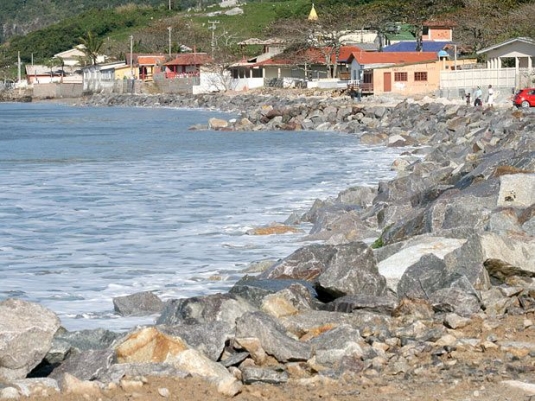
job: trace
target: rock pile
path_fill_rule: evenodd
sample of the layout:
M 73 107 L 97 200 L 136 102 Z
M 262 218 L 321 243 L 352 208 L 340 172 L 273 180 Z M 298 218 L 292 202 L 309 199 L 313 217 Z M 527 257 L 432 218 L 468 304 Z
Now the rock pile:
M 160 312 L 155 324 L 120 334 L 103 330 L 72 332 L 58 329 L 57 318 L 50 313 L 39 313 L 39 324 L 34 319 L 36 305 L 11 300 L 0 303 L 0 314 L 19 317 L 0 322 L 0 381 L 7 383 L 0 390 L 0 398 L 59 391 L 98 396 L 119 385 L 131 392 L 144 384 L 146 376 L 200 376 L 214 384 L 222 395 L 234 396 L 245 386 L 258 382 L 308 384 L 331 382 L 369 383 L 384 380 L 420 380 L 433 382 L 463 379 L 478 381 L 532 380 L 535 367 L 535 171 L 535 114 L 509 109 L 478 110 L 464 106 L 404 101 L 394 106 L 353 104 L 347 99 L 336 99 L 327 103 L 314 99 L 245 99 L 246 119 L 261 129 L 338 129 L 359 135 L 363 143 L 408 147 L 405 153 L 395 164 L 399 177 L 376 187 L 350 187 L 335 198 L 316 201 L 308 213 L 290 216 L 284 224 L 289 227 L 305 221 L 314 224 L 304 240 L 314 240 L 255 276 L 245 276 L 227 293 L 161 302 L 149 292 L 113 301 L 117 312 L 125 315 Z M 120 101 L 102 97 L 91 100 L 95 104 L 149 105 L 146 98 L 125 98 Z M 521 315 L 521 325 L 503 328 L 503 320 Z M 508 330 L 524 334 L 525 342 L 509 341 Z M 196 107 L 216 107 L 217 101 L 202 97 Z M 224 128 L 237 129 L 245 124 L 237 120 Z M 160 105 L 173 106 L 162 97 L 157 97 Z

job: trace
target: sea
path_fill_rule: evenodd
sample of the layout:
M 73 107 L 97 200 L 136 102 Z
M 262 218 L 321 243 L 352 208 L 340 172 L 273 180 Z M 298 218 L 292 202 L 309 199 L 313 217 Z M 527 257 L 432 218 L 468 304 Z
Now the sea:
M 124 332 L 136 326 L 154 323 L 156 316 L 123 317 L 114 312 L 113 298 L 150 290 L 163 300 L 193 297 L 228 291 L 254 262 L 282 259 L 306 244 L 301 240 L 310 227 L 302 225 L 302 233 L 262 236 L 248 235 L 249 230 L 276 222 L 283 222 L 293 213 L 305 213 L 315 200 L 336 197 L 340 191 L 355 185 L 374 185 L 395 176 L 390 166 L 399 153 L 397 149 L 363 146 L 356 135 L 335 132 L 293 131 L 232 132 L 190 129 L 193 125 L 206 124 L 210 117 L 233 118 L 232 114 L 192 109 L 105 107 L 81 107 L 44 102 L 40 103 L 0 103 L 0 300 L 15 298 L 38 303 L 55 312 L 68 331 L 102 328 Z

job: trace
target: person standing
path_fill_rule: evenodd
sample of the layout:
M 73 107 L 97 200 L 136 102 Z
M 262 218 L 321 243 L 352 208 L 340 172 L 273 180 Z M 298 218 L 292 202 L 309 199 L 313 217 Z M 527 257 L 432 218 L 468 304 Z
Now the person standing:
M 487 99 L 488 106 L 492 108 L 494 105 L 494 91 L 491 84 L 490 86 L 489 84 L 488 89 L 488 101 Z
M 474 94 L 474 105 L 475 107 L 480 106 L 482 106 L 482 91 L 480 87 L 481 86 L 478 86 Z

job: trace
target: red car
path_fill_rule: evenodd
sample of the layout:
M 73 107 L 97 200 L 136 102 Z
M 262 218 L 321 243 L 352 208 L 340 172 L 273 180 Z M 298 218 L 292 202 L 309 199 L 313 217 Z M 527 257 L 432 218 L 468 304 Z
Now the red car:
M 535 106 L 535 88 L 524 88 L 526 89 L 521 89 L 516 92 L 513 98 L 513 104 L 518 107 L 528 108 L 534 106 Z

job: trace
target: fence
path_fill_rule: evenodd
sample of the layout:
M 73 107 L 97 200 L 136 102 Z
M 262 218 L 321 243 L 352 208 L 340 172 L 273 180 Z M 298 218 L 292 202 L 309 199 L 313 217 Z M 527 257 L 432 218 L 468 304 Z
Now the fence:
M 477 69 L 442 71 L 440 73 L 440 89 L 465 89 L 474 88 L 478 86 L 484 87 L 485 86 L 492 85 L 495 87 L 506 87 L 515 88 L 518 86 L 517 77 L 517 72 L 515 68 L 506 68 L 502 69 Z
M 517 88 L 525 87 L 533 85 L 533 71 L 526 69 L 505 68 L 499 69 L 483 69 L 475 69 L 444 71 L 440 71 L 440 85 L 439 96 L 449 98 L 463 98 L 466 93 L 472 93 L 476 87 L 487 88 L 489 84 L 494 87 L 497 94 L 497 99 L 510 97 Z

